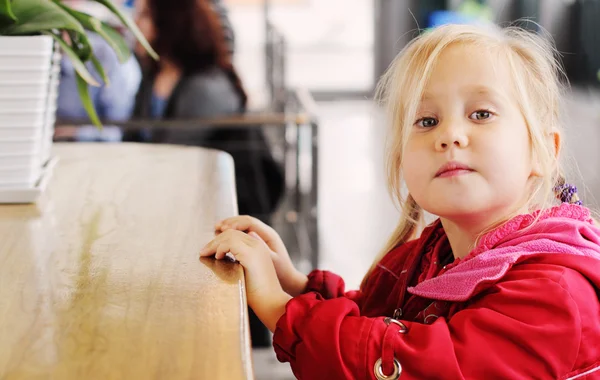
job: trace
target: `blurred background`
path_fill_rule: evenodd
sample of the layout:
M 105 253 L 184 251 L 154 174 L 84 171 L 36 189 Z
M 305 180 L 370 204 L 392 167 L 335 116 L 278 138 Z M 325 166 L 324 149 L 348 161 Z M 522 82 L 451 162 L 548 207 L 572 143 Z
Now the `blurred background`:
M 90 127 L 80 114 L 64 112 L 56 129 L 56 141 L 85 141 L 167 143 L 215 147 L 231 152 L 237 165 L 238 198 L 252 192 L 252 199 L 241 199 L 240 212 L 248 210 L 275 227 L 283 237 L 296 264 L 307 274 L 314 266 L 335 271 L 344 277 L 349 288 L 357 288 L 365 271 L 397 222 L 398 212 L 387 194 L 383 172 L 383 149 L 386 132 L 381 113 L 372 101 L 373 91 L 378 79 L 396 54 L 422 30 L 449 22 L 460 23 L 491 22 L 501 25 L 517 24 L 538 33 L 542 27 L 555 40 L 571 84 L 563 103 L 567 161 L 572 181 L 578 184 L 584 203 L 597 209 L 600 196 L 599 154 L 600 126 L 600 0 L 197 0 L 176 0 L 181 3 L 208 2 L 217 16 L 229 49 L 231 62 L 247 96 L 246 106 L 219 114 L 195 112 L 136 114 L 134 107 L 140 103 L 138 86 L 150 75 L 154 83 L 149 109 L 162 109 L 156 104 L 173 102 L 173 89 L 186 75 L 180 74 L 175 81 L 168 81 L 170 71 L 162 67 L 148 70 L 140 56 L 116 69 L 124 79 L 112 82 L 120 96 L 107 96 L 121 105 L 131 104 L 122 114 L 100 116 L 109 121 L 103 132 Z M 268 338 L 262 343 L 255 323 L 252 327 L 255 346 L 255 370 L 258 379 L 293 379 L 288 365 L 276 363 Z M 66 68 L 60 94 L 68 108 L 76 104 Z M 121 1 L 121 6 L 140 22 L 140 2 L 147 6 L 155 0 Z M 232 133 L 205 137 L 218 124 L 231 129 Z M 201 110 L 202 104 L 187 103 L 181 106 Z M 260 157 L 246 160 L 249 149 Z M 252 203 L 266 193 L 262 206 Z M 172 132 L 183 125 L 186 133 Z M 87 9 L 100 15 L 103 9 Z M 220 89 L 209 96 L 222 96 Z M 83 9 L 91 5 L 80 0 Z M 103 107 L 111 107 L 109 100 Z

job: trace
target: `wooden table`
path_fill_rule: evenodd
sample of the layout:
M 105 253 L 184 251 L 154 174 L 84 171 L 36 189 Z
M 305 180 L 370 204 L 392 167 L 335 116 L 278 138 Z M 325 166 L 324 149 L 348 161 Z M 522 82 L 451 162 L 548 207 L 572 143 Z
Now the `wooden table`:
M 103 124 L 118 126 L 125 133 L 129 132 L 174 129 L 181 131 L 220 128 L 226 129 L 259 128 L 266 130 L 270 142 L 282 150 L 276 156 L 281 154 L 286 182 L 286 196 L 271 219 L 275 227 L 282 236 L 295 263 L 302 271 L 306 272 L 319 267 L 318 189 L 319 172 L 319 136 L 318 107 L 311 94 L 306 88 L 287 89 L 277 87 L 282 85 L 278 79 L 272 78 L 269 85 L 275 96 L 271 109 L 278 111 L 250 111 L 242 115 L 224 116 L 213 118 L 184 118 L 156 120 L 152 119 L 135 119 L 126 121 L 112 120 L 102 120 Z M 58 120 L 55 130 L 54 141 L 75 141 L 78 129 L 84 126 L 89 127 L 89 119 L 79 120 Z M 276 39 L 266 43 L 277 46 L 280 42 L 281 34 L 270 25 L 268 39 Z M 270 72 L 277 76 L 282 74 L 278 68 L 280 57 L 269 56 L 268 60 L 274 66 Z M 271 45 L 270 52 L 276 55 L 281 53 L 281 47 Z M 275 105 L 280 97 L 284 100 L 283 109 Z M 246 141 L 240 141 L 240 147 L 247 147 Z
M 127 144 L 54 144 L 59 161 L 48 188 L 37 205 L 0 206 L 0 379 L 249 379 L 253 378 L 243 271 L 238 264 L 198 258 L 198 251 L 213 235 L 214 222 L 237 213 L 232 159 L 224 153 L 196 148 Z

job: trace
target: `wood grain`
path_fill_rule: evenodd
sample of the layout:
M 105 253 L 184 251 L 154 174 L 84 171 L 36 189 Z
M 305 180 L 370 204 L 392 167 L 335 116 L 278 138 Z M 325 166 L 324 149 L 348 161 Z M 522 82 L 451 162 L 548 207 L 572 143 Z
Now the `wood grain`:
M 212 238 L 214 222 L 237 213 L 232 159 L 224 153 L 196 148 L 153 145 L 119 144 L 78 144 L 54 144 L 59 161 L 48 189 L 37 205 L 0 206 L 0 379 L 252 379 L 252 369 L 243 270 L 238 264 L 197 258 L 199 249 Z

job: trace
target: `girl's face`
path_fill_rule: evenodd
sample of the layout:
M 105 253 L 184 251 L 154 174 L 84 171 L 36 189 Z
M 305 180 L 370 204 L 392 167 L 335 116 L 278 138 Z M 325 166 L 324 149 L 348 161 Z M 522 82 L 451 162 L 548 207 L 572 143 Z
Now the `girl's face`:
M 427 84 L 404 151 L 402 171 L 408 188 L 417 203 L 428 212 L 457 223 L 493 223 L 512 212 L 520 211 L 528 195 L 529 183 L 534 174 L 528 129 L 518 106 L 514 92 L 508 62 L 475 45 L 464 45 L 456 44 L 442 52 Z

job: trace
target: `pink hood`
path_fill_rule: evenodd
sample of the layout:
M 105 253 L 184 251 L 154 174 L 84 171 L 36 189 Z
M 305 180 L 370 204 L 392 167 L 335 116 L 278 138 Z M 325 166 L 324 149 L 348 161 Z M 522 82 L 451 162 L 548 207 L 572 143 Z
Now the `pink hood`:
M 410 293 L 430 299 L 453 301 L 465 301 L 502 278 L 513 265 L 530 259 L 543 257 L 545 261 L 574 269 L 581 273 L 600 289 L 600 229 L 595 226 L 588 209 L 584 207 L 565 203 L 544 211 L 537 222 L 532 225 L 537 214 L 519 215 L 497 229 L 485 235 L 478 246 L 464 259 L 455 261 L 447 271 L 441 275 L 422 282 L 415 287 L 407 288 Z

